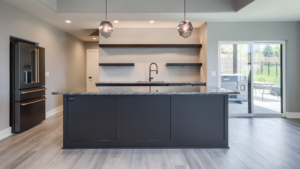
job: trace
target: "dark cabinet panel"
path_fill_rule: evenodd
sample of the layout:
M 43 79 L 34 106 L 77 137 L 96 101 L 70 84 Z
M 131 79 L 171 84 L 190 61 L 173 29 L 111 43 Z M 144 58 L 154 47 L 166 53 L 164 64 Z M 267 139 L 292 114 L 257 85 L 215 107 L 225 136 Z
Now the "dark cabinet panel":
M 68 140 L 80 140 L 111 141 L 117 139 L 117 96 L 69 96 L 68 99 L 68 130 L 67 128 L 68 134 Z
M 225 122 L 226 114 L 225 99 L 224 95 L 217 96 L 219 95 L 206 95 L 202 96 L 171 96 L 172 126 L 172 141 L 181 140 L 191 140 L 208 141 L 225 140 L 225 134 L 226 126 Z
M 123 96 L 122 99 L 122 140 L 146 140 L 157 141 L 161 140 L 170 141 L 170 131 L 171 133 L 170 120 L 171 115 L 170 108 L 170 96 Z

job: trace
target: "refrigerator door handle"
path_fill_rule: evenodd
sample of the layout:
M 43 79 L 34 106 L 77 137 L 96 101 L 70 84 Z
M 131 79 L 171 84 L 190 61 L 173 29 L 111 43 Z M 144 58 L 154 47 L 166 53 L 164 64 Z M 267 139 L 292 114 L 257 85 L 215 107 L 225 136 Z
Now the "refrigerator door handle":
M 35 49 L 35 77 L 36 83 L 39 83 L 39 49 Z
M 46 100 L 48 98 L 44 98 L 42 99 L 30 102 L 25 103 L 21 103 L 21 106 L 25 106 L 36 103 Z
M 22 94 L 26 94 L 35 92 L 47 90 L 47 88 L 44 88 L 40 89 L 28 91 L 24 91 L 20 93 Z

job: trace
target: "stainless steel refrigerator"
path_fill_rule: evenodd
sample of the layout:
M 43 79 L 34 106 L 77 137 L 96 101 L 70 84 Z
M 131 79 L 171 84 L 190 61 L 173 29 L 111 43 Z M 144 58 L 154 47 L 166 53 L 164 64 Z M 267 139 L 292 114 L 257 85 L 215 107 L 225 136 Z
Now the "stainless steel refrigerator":
M 45 92 L 46 91 L 45 84 L 45 49 L 41 47 L 31 44 L 20 42 L 12 42 L 11 40 L 10 45 L 10 124 L 13 133 L 21 132 L 30 128 L 42 122 L 45 118 L 45 99 L 46 101 Z

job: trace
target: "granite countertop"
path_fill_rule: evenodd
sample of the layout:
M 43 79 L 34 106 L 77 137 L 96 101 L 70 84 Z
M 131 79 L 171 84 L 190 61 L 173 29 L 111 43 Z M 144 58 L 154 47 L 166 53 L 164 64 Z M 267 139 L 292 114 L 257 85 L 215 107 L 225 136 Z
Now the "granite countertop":
M 134 82 L 100 82 L 96 83 L 96 86 L 116 86 L 120 85 L 133 86 L 149 86 L 153 85 L 158 86 L 175 86 L 188 85 L 192 86 L 193 85 L 202 86 L 206 86 L 206 82 L 174 82 L 156 81 L 150 81 L 152 82 L 146 81 L 138 81 Z
M 239 92 L 234 91 L 221 88 L 214 87 L 200 86 L 137 86 L 115 87 L 108 87 L 100 86 L 102 87 L 98 87 L 99 91 L 92 92 L 88 92 L 87 89 L 82 87 L 63 91 L 53 92 L 51 93 L 54 95 L 214 95 L 235 94 L 239 94 Z

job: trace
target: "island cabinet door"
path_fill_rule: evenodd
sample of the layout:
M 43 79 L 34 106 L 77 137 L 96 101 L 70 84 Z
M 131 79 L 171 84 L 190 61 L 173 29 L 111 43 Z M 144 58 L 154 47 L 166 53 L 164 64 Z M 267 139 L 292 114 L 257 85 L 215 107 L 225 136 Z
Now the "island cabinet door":
M 170 108 L 170 96 L 144 96 L 122 96 L 122 108 L 121 112 L 122 116 L 122 132 L 121 139 L 124 141 L 170 141 L 171 128 L 170 125 L 171 115 Z
M 68 96 L 68 103 L 67 118 L 67 124 L 68 140 L 72 140 L 99 141 L 113 141 L 117 140 L 117 106 L 116 107 L 117 101 L 117 96 L 94 96 L 88 95 L 90 96 Z
M 196 96 L 172 96 L 171 99 L 172 136 L 172 141 L 180 142 L 183 145 L 190 144 L 190 146 L 197 146 L 197 144 L 201 144 L 201 146 L 214 147 L 222 147 L 226 145 L 227 117 L 227 107 L 225 104 L 226 100 L 226 96 L 220 95 L 200 95 Z

